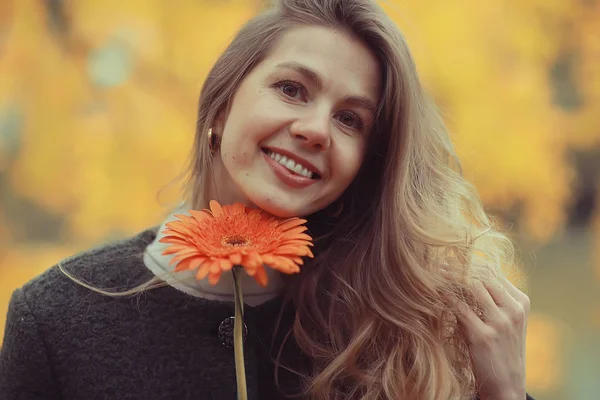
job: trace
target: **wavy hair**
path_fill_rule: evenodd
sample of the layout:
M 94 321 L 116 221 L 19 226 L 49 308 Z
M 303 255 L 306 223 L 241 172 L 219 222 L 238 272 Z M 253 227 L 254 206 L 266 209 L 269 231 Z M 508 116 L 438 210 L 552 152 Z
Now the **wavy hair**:
M 309 226 L 316 242 L 317 256 L 299 275 L 288 280 L 286 294 L 297 310 L 292 333 L 298 345 L 311 359 L 313 367 L 306 377 L 306 396 L 315 399 L 453 399 L 474 397 L 475 383 L 465 338 L 447 301 L 448 296 L 458 296 L 477 308 L 470 295 L 470 281 L 477 279 L 494 283 L 502 265 L 513 265 L 513 249 L 510 241 L 492 226 L 473 187 L 462 176 L 460 164 L 438 110 L 424 92 L 406 41 L 397 27 L 373 0 L 280 0 L 276 6 L 248 22 L 239 32 L 211 70 L 201 92 L 194 152 L 186 191 L 195 207 L 204 207 L 211 189 L 211 154 L 207 145 L 206 132 L 227 107 L 237 88 L 250 71 L 265 58 L 282 33 L 296 26 L 321 26 L 344 30 L 362 40 L 377 57 L 382 72 L 383 88 L 380 111 L 362 168 L 355 180 L 338 201 L 309 218 Z
M 308 217 L 310 230 L 315 238 L 316 258 L 305 266 L 301 274 L 286 279 L 286 299 L 294 305 L 293 339 L 311 362 L 311 369 L 304 372 L 304 397 L 315 399 L 471 399 L 475 393 L 475 382 L 465 336 L 447 299 L 456 295 L 477 310 L 469 284 L 476 279 L 497 285 L 502 266 L 513 265 L 513 248 L 508 238 L 497 230 L 486 214 L 474 188 L 463 177 L 460 164 L 438 110 L 424 92 L 406 41 L 397 27 L 374 0 L 279 0 L 276 5 L 251 20 L 243 27 L 213 66 L 201 91 L 195 139 L 184 189 L 185 197 L 194 208 L 205 208 L 214 189 L 212 155 L 207 144 L 207 133 L 222 112 L 226 111 L 238 87 L 251 70 L 267 56 L 282 33 L 296 26 L 320 26 L 343 30 L 364 42 L 377 58 L 382 72 L 383 90 L 378 117 L 370 137 L 367 154 L 357 177 L 341 197 L 328 207 Z

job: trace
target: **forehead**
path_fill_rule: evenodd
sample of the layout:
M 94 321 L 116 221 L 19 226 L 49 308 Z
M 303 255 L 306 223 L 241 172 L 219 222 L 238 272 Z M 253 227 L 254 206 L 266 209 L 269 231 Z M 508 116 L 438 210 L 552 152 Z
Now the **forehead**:
M 377 103 L 379 96 L 381 80 L 379 62 L 367 45 L 359 39 L 344 31 L 324 27 L 312 26 L 302 26 L 290 29 L 281 36 L 262 64 L 268 68 L 274 68 L 283 63 L 291 61 L 299 63 L 314 71 L 323 78 L 325 86 L 344 87 L 353 94 L 367 96 Z

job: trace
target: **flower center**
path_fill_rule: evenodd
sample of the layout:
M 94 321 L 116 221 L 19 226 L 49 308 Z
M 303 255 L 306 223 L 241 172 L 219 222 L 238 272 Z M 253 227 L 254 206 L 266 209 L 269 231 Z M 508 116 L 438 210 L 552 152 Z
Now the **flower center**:
M 223 244 L 230 247 L 238 247 L 245 246 L 249 245 L 250 242 L 247 238 L 240 235 L 234 235 L 232 236 L 228 236 L 223 239 Z

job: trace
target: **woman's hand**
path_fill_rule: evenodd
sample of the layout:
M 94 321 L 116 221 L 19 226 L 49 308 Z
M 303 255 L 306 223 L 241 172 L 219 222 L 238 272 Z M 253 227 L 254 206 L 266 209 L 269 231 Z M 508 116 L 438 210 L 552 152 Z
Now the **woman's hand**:
M 496 287 L 485 285 L 478 281 L 474 286 L 473 292 L 482 310 L 481 315 L 476 314 L 472 309 L 462 302 L 458 304 L 458 316 L 460 324 L 465 331 L 468 342 L 477 385 L 477 391 L 481 400 L 526 400 L 525 377 L 525 348 L 527 321 L 530 305 L 529 298 L 504 277 L 500 277 L 502 287 Z

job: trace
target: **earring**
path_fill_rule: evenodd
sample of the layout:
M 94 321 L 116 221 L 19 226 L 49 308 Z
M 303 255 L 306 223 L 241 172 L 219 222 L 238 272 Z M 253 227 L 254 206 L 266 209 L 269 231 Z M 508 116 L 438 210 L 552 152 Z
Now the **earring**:
M 214 153 L 217 152 L 219 148 L 219 139 L 217 134 L 213 133 L 213 129 L 211 128 L 210 128 L 207 135 L 209 148 L 213 154 Z

